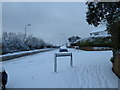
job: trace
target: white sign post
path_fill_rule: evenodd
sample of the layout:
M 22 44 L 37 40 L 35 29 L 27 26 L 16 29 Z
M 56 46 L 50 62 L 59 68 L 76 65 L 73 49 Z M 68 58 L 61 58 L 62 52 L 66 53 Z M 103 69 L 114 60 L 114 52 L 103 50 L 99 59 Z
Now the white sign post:
M 72 53 L 65 52 L 67 53 L 55 53 L 55 55 L 54 59 L 55 57 L 54 62 L 54 72 L 57 72 L 57 57 L 70 56 L 71 57 L 70 62 L 70 66 L 73 67 L 73 62 Z

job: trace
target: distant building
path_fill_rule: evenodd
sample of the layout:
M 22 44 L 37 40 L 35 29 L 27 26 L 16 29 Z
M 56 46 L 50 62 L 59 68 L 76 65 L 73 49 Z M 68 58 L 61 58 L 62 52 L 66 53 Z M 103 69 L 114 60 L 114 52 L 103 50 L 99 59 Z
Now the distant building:
M 112 35 L 108 34 L 108 31 L 107 30 L 101 31 L 103 30 L 99 31 L 92 31 L 90 34 L 91 37 L 110 37 Z

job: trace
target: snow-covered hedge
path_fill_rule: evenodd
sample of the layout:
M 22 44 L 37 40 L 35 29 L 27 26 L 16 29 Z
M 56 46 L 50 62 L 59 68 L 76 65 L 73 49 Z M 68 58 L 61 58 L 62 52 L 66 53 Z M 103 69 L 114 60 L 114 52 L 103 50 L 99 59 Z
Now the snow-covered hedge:
M 89 37 L 91 38 L 82 39 L 78 42 L 77 43 L 78 46 L 83 47 L 112 47 L 111 38 L 109 37 Z
M 35 49 L 41 49 L 45 47 L 49 46 L 49 47 L 53 45 L 51 45 L 46 43 L 41 39 L 34 37 L 31 35 L 25 36 L 25 34 L 19 33 L 15 34 L 17 33 L 10 33 L 12 32 L 6 33 L 8 32 L 3 32 L 2 37 L 2 54 L 10 53 L 22 51 L 27 51 Z
M 19 52 L 11 53 L 3 55 L 0 55 L 1 60 L 4 61 L 13 59 L 18 58 L 24 56 L 32 55 L 37 53 L 44 52 L 52 50 L 54 50 L 54 48 L 46 48 L 44 49 L 39 49 L 27 51 L 23 51 Z

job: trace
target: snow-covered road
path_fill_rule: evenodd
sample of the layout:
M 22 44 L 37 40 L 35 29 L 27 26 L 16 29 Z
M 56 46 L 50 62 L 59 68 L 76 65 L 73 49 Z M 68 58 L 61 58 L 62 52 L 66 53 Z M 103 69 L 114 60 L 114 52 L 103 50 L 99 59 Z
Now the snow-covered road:
M 69 49 L 69 52 L 72 52 L 73 56 L 74 66 L 72 69 L 69 64 L 70 60 L 70 57 L 59 57 L 58 60 L 58 72 L 56 73 L 53 72 L 54 67 L 53 64 L 54 66 L 53 60 L 54 62 L 54 53 L 59 51 L 57 50 L 40 53 L 33 55 L 28 56 L 8 61 L 4 61 L 3 64 L 9 75 L 9 80 L 7 86 L 9 88 L 118 88 L 118 79 L 114 74 L 111 69 L 112 67 L 112 63 L 111 65 L 110 59 L 112 55 L 112 52 L 110 51 L 92 51 L 94 52 L 89 51 L 85 51 L 79 50 Z

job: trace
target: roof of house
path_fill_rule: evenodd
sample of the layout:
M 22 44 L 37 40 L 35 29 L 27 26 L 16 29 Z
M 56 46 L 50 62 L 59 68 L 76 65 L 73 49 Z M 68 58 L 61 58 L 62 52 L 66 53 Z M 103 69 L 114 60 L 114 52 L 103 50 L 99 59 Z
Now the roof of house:
M 97 28 L 90 32 L 90 33 L 101 32 L 102 32 L 106 31 L 106 27 L 100 27 L 102 28 Z
M 93 37 L 111 37 L 111 35 L 109 34 L 107 35 L 97 35 Z

